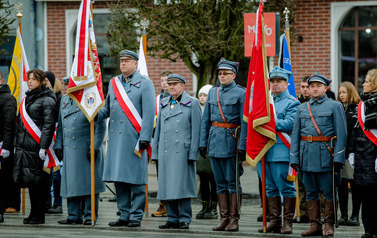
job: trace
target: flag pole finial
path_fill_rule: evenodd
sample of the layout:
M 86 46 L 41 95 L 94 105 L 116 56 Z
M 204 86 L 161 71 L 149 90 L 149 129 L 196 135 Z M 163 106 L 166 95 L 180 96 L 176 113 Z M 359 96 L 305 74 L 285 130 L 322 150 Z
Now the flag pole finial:
M 289 29 L 289 14 L 290 12 L 286 6 L 283 13 L 285 16 L 285 26 L 286 30 Z
M 22 16 L 23 4 L 19 2 L 15 5 L 15 7 L 17 12 L 17 16 L 19 19 L 22 18 L 23 14 Z
M 142 30 L 142 34 L 145 35 L 146 35 L 146 29 L 148 28 L 150 21 L 148 19 L 144 18 L 142 20 L 141 18 L 140 25 Z

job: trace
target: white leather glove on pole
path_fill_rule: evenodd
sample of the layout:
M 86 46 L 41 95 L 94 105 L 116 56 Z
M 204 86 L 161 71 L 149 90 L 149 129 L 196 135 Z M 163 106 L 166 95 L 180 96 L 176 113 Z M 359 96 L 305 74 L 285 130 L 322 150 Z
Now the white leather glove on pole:
M 375 164 L 375 171 L 377 174 L 377 159 L 376 157 Z
M 42 147 L 39 152 L 39 155 L 40 159 L 44 161 L 46 158 L 46 149 L 42 149 Z
M 9 158 L 10 153 L 11 152 L 5 149 L 2 149 L 1 151 L 1 155 L 5 160 L 8 156 Z
M 348 159 L 349 162 L 352 168 L 354 169 L 355 165 L 354 160 L 354 153 L 350 153 Z

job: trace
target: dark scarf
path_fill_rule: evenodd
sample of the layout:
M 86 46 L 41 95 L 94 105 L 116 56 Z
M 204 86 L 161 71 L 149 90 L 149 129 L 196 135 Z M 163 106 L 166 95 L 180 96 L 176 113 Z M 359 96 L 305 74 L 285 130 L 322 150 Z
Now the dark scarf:
M 45 90 L 46 90 L 46 86 L 42 86 L 40 89 L 39 87 L 33 90 L 29 91 L 28 91 L 25 93 L 27 97 L 26 96 L 25 102 L 26 106 L 28 104 L 36 98 L 38 98 L 39 94 Z

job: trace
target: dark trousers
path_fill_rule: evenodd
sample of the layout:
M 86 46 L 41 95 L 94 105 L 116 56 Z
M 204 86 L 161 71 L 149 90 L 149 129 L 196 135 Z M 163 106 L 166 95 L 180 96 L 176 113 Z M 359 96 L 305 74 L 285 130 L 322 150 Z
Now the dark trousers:
M 202 201 L 213 202 L 217 202 L 216 184 L 215 179 L 213 173 L 198 173 L 200 180 L 200 192 L 202 200 Z
M 44 221 L 45 211 L 45 203 L 47 199 L 47 192 L 50 188 L 51 184 L 48 180 L 40 183 L 36 185 L 32 185 L 28 187 L 30 200 L 31 208 L 29 218 L 31 218 Z
M 52 204 L 52 199 L 50 190 L 48 193 L 47 203 L 47 207 L 49 207 L 53 204 L 54 207 L 58 206 L 62 206 L 62 198 L 60 195 L 61 177 L 60 170 L 55 171 L 54 173 L 52 169 L 51 170 L 52 184 L 54 197 L 54 201 Z
M 360 195 L 362 207 L 362 220 L 364 227 L 365 232 L 370 234 L 377 235 L 377 215 L 376 217 L 377 211 L 377 202 L 376 204 L 377 198 L 376 192 L 377 190 L 377 184 L 373 184 L 375 185 L 371 185 L 360 187 Z
M 20 196 L 20 187 L 15 184 L 13 178 L 13 157 L 9 157 L 7 159 L 3 160 L 2 160 L 1 164 L 0 175 L 0 214 L 3 214 L 5 210 L 9 207 L 15 208 L 18 212 L 20 209 L 20 205 L 21 201 Z
M 351 217 L 358 217 L 359 215 L 360 207 L 361 203 L 360 192 L 360 187 L 356 185 L 353 179 L 350 179 L 342 178 L 341 182 L 338 188 L 339 204 L 341 215 L 347 217 L 348 219 L 348 195 L 349 197 L 348 190 L 348 182 L 349 182 L 351 186 L 352 200 L 352 212 Z
M 259 183 L 258 185 L 260 198 L 261 200 L 261 205 L 263 208 L 263 201 L 262 186 L 262 181 L 260 177 L 258 175 L 258 179 Z M 269 212 L 268 201 L 266 198 L 266 215 L 269 215 Z

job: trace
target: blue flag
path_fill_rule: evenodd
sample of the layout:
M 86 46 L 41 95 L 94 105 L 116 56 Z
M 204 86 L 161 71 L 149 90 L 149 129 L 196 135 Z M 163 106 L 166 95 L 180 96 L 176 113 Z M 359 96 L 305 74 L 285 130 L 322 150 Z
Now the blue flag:
M 293 97 L 297 98 L 296 91 L 294 83 L 294 79 L 292 69 L 290 57 L 288 47 L 286 37 L 284 33 L 280 38 L 280 48 L 279 63 L 279 67 L 280 67 L 287 70 L 292 72 L 292 73 L 288 81 L 288 91 Z

